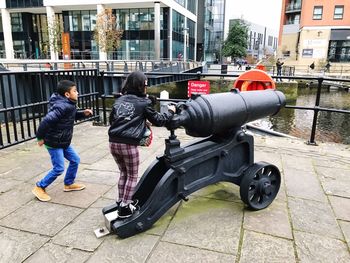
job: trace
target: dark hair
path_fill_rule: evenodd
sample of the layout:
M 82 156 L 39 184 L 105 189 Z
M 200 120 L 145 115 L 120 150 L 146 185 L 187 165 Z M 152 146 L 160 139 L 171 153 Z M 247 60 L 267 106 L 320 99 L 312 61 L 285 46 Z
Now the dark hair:
M 143 72 L 138 71 L 134 71 L 128 75 L 126 80 L 123 85 L 121 92 L 123 94 L 133 94 L 139 96 L 145 96 L 145 82 L 147 79 Z
M 59 82 L 57 86 L 57 93 L 62 96 L 64 96 L 65 93 L 70 91 L 73 86 L 75 86 L 77 85 L 73 82 L 69 80 L 63 80 L 59 81 Z

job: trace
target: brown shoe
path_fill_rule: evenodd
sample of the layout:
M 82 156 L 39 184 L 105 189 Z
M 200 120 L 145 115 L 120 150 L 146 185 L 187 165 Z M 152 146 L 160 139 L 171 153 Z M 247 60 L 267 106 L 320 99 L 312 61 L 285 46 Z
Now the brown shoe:
M 66 192 L 75 191 L 79 191 L 84 189 L 85 187 L 85 185 L 81 184 L 74 183 L 70 185 L 64 185 L 64 191 Z
M 45 189 L 37 186 L 35 186 L 32 191 L 32 192 L 40 201 L 45 202 L 46 202 L 51 200 L 51 197 L 46 193 Z

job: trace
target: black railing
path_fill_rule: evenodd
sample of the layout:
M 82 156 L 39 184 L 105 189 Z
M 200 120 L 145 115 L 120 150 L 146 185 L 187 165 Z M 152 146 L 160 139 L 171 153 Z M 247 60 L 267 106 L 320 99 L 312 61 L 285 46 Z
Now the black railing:
M 286 76 L 284 75 L 280 78 L 290 80 L 295 80 L 318 81 L 316 98 L 314 106 L 304 106 L 286 105 L 286 108 L 297 110 L 309 110 L 314 112 L 312 121 L 310 137 L 307 143 L 311 145 L 317 145 L 315 139 L 316 132 L 317 128 L 317 123 L 319 112 L 324 111 L 328 112 L 332 112 L 346 114 L 350 114 L 350 110 L 335 109 L 331 108 L 320 107 L 321 93 L 322 86 L 325 80 L 329 86 L 329 82 L 350 82 L 350 80 L 346 79 L 341 79 L 321 77 L 308 77 Z M 232 75 L 228 74 L 215 74 L 193 73 L 183 73 L 180 75 L 185 76 L 189 79 L 200 79 L 203 77 L 217 77 L 222 79 L 223 77 L 234 78 L 240 76 L 236 74 Z M 107 112 L 111 109 L 106 107 L 106 99 L 111 99 L 114 97 L 111 95 L 102 95 L 102 110 L 103 112 L 102 123 L 107 126 Z M 178 74 L 156 73 L 154 74 L 160 76 L 165 75 L 172 75 L 176 77 Z M 170 99 L 170 101 L 178 102 L 184 100 L 174 99 Z M 276 79 L 278 77 L 273 74 L 272 78 Z M 104 87 L 104 90 L 108 90 L 108 88 Z M 153 75 L 150 72 L 149 75 Z
M 90 107 L 94 109 L 95 115 L 91 119 L 99 119 L 99 100 L 97 70 L 69 70 L 71 71 L 29 72 L 15 72 L 9 71 L 0 73 L 0 149 L 8 147 L 34 138 L 39 123 L 43 117 L 47 112 L 47 104 L 50 97 L 54 91 L 58 82 L 63 79 L 68 79 L 73 81 L 77 84 L 78 90 L 80 94 L 78 102 L 78 106 L 82 108 Z
M 0 149 L 34 138 L 37 127 L 39 123 L 47 111 L 47 102 L 57 83 L 61 78 L 70 79 L 76 82 L 79 89 L 80 94 L 78 105 L 82 108 L 90 108 L 94 109 L 95 115 L 89 119 L 99 120 L 102 124 L 107 125 L 108 111 L 111 110 L 107 107 L 106 98 L 113 98 L 112 94 L 115 92 L 120 92 L 121 86 L 127 75 L 125 72 L 99 72 L 96 70 L 70 70 L 68 71 L 32 72 L 0 72 Z M 291 80 L 305 80 L 311 82 L 317 81 L 317 92 L 314 106 L 304 106 L 286 105 L 286 108 L 297 110 L 306 110 L 314 112 L 311 127 L 311 133 L 308 143 L 312 145 L 316 144 L 315 137 L 319 112 L 325 111 L 346 114 L 350 114 L 349 110 L 320 107 L 322 85 L 326 82 L 327 84 L 336 82 L 336 84 L 350 82 L 350 80 L 344 79 L 320 77 L 281 76 L 282 79 Z M 156 85 L 169 82 L 181 82 L 209 77 L 216 77 L 221 80 L 225 78 L 234 79 L 240 75 L 234 74 L 206 74 L 198 72 L 196 73 L 170 73 L 150 72 L 145 74 L 148 76 L 150 85 Z M 100 109 L 99 100 L 102 102 L 102 109 Z M 178 99 L 170 99 L 174 101 L 181 101 Z M 102 110 L 102 116 L 100 116 L 100 110 Z M 275 75 L 271 78 L 278 78 Z

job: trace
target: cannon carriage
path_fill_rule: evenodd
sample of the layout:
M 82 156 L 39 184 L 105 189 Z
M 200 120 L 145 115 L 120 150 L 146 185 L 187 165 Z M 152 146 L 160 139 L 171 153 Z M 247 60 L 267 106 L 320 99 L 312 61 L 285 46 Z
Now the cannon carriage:
M 204 187 L 222 181 L 230 182 L 240 186 L 240 195 L 243 202 L 250 208 L 254 210 L 264 209 L 272 203 L 278 193 L 281 181 L 279 169 L 275 165 L 264 162 L 254 163 L 254 137 L 246 132 L 242 127 L 245 123 L 275 114 L 285 105 L 285 96 L 281 92 L 272 90 L 241 92 L 235 89 L 230 92 L 206 95 L 193 96 L 190 100 L 178 105 L 177 111 L 168 127 L 170 134 L 169 138 L 165 140 L 165 150 L 163 155 L 156 158 L 144 173 L 137 186 L 133 198 L 139 200 L 140 209 L 131 217 L 124 220 L 118 220 L 116 203 L 102 209 L 108 231 L 115 233 L 120 237 L 125 238 L 147 230 L 165 213 L 180 200 L 187 200 L 187 196 Z M 188 135 L 200 138 L 182 147 L 174 132 L 178 127 L 183 127 Z

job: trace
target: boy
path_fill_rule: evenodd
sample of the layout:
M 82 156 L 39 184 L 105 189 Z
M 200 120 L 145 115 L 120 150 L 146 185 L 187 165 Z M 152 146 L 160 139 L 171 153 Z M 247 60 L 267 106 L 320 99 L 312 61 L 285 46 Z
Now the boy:
M 39 126 L 36 134 L 39 146 L 45 145 L 50 155 L 53 168 L 43 179 L 37 182 L 32 192 L 40 201 L 46 202 L 52 199 L 46 192 L 45 189 L 60 175 L 64 172 L 64 157 L 70 162 L 64 180 L 64 192 L 82 190 L 86 187 L 81 184 L 74 183 L 80 160 L 79 156 L 70 144 L 72 138 L 74 121 L 83 117 L 93 115 L 92 110 L 88 109 L 77 111 L 76 105 L 78 97 L 78 91 L 74 82 L 67 80 L 63 80 L 58 83 L 57 92 L 52 95 L 49 101 L 49 113 L 44 117 Z

